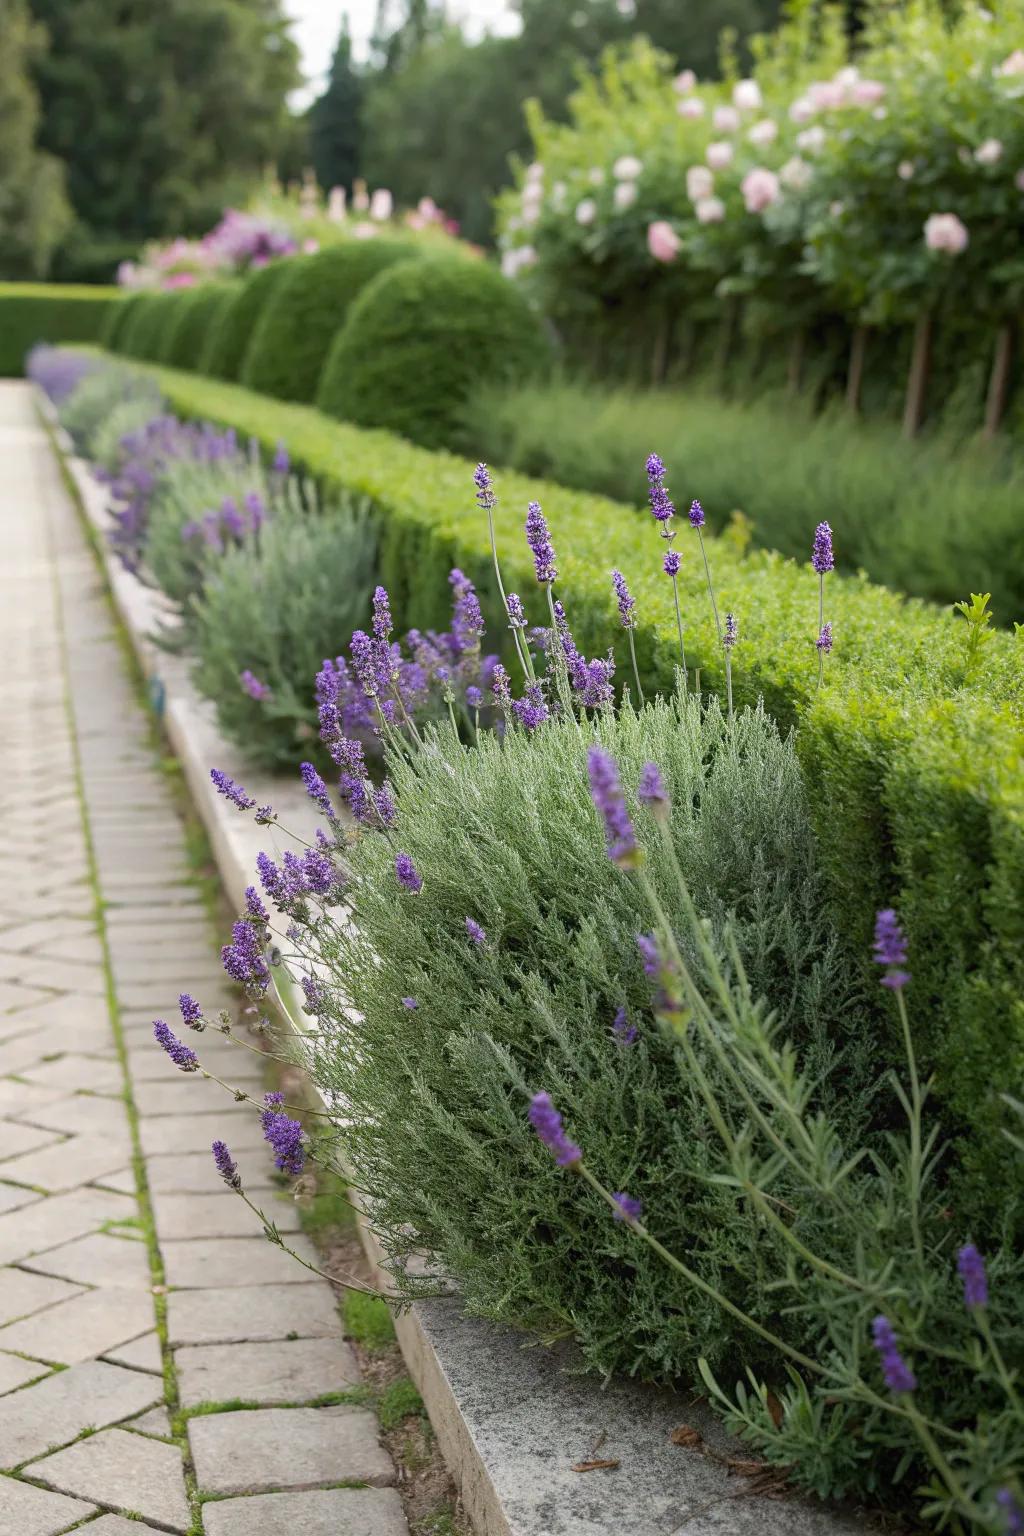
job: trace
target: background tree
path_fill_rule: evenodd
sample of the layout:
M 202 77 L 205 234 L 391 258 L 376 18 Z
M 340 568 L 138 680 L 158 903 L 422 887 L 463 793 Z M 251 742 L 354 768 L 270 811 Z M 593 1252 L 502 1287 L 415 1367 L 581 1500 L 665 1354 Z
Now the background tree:
M 0 276 L 20 278 L 46 276 L 53 250 L 70 224 L 71 212 L 64 191 L 64 172 L 58 161 L 36 148 L 36 135 L 40 117 L 39 96 L 30 75 L 30 64 L 42 55 L 47 38 L 44 29 L 33 23 L 24 0 L 0 0 Z
M 361 116 L 364 88 L 363 79 L 353 66 L 348 18 L 346 13 L 332 61 L 328 82 L 324 93 L 314 102 L 309 115 L 309 138 L 312 163 L 320 186 L 326 189 L 339 185 L 351 190 L 353 181 L 360 172 L 361 139 Z
M 225 201 L 239 196 L 275 157 L 288 125 L 287 94 L 300 83 L 297 51 L 278 0 L 77 0 L 30 0 L 32 12 L 49 30 L 51 47 L 34 67 L 43 105 L 40 144 L 66 162 L 71 200 L 80 225 L 92 235 L 136 242 L 151 236 L 202 229 L 217 217 Z

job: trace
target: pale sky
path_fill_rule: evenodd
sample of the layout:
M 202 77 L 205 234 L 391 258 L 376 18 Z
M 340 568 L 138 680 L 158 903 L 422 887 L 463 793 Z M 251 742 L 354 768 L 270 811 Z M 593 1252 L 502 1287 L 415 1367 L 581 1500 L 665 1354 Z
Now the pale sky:
M 327 72 L 340 29 L 342 17 L 347 10 L 356 57 L 365 57 L 377 10 L 377 0 L 285 0 L 285 10 L 293 19 L 292 33 L 300 47 L 307 84 L 295 103 L 302 106 L 315 96 Z M 476 35 L 488 30 L 508 30 L 517 24 L 505 0 L 448 0 L 448 10 L 453 19 L 461 19 L 469 32 Z

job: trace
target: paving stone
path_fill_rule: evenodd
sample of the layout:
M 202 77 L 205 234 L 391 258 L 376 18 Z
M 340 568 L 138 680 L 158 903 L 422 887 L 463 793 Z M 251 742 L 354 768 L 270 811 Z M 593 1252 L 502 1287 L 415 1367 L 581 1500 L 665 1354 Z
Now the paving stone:
M 222 1192 L 206 1195 L 154 1193 L 151 1199 L 159 1242 L 173 1239 L 248 1236 L 259 1230 L 258 1220 L 241 1199 L 226 1189 Z M 271 1194 L 262 1203 L 262 1209 L 285 1235 L 300 1229 L 300 1222 L 296 1205 Z
M 16 1186 L 0 1183 L 0 1214 L 15 1210 L 38 1201 L 42 1197 L 35 1193 L 20 1186 Z
M 153 1284 L 146 1245 L 138 1239 L 101 1233 L 93 1233 L 25 1261 L 25 1269 L 85 1285 L 126 1287 L 149 1290 Z
M 31 1110 L 47 1105 L 64 1096 L 64 1091 L 58 1088 L 44 1088 L 37 1084 L 3 1078 L 0 1082 L 0 1116 L 24 1116 Z
M 4 1325 L 81 1294 L 82 1288 L 63 1279 L 29 1273 L 20 1268 L 0 1267 L 0 1326 Z
M 147 1175 L 151 1192 L 206 1193 L 219 1192 L 219 1178 L 209 1149 L 201 1152 L 156 1155 L 147 1159 Z M 252 1168 L 246 1170 L 244 1181 L 247 1191 L 264 1190 L 275 1187 L 271 1181 L 273 1166 L 269 1156 L 258 1163 L 254 1158 Z
M 106 1062 L 89 1056 L 70 1054 L 21 1074 L 27 1082 L 47 1089 L 57 1088 L 67 1091 L 87 1090 L 100 1094 L 121 1095 L 124 1088 L 123 1075 L 119 1064 Z
M 92 1029 L 101 1026 L 110 1027 L 109 1010 L 105 999 L 65 995 L 53 997 L 33 1007 L 30 1014 L 32 1022 L 38 1026 L 65 1027 L 68 1041 L 74 1041 L 76 1030 L 85 1028 Z M 93 901 L 90 894 L 87 901 Z
M 62 1492 L 96 1501 L 120 1511 L 133 1511 L 183 1533 L 192 1522 L 185 1492 L 182 1454 L 177 1447 L 114 1428 L 89 1437 L 31 1465 L 31 1476 Z
M 253 1106 L 235 1106 L 228 1101 L 226 1112 L 217 1114 L 169 1115 L 143 1120 L 140 1125 L 140 1139 L 143 1152 L 148 1158 L 162 1153 L 200 1151 L 210 1155 L 212 1141 L 225 1138 L 235 1154 L 266 1147 L 258 1114 Z
M 371 1536 L 408 1536 L 408 1526 L 399 1494 L 392 1488 L 347 1488 L 314 1490 L 298 1493 L 265 1494 L 255 1498 L 230 1498 L 205 1504 L 203 1512 L 206 1536 L 283 1536 Z M 90 1536 L 105 1536 L 100 1523 L 88 1527 Z
M 48 1369 L 44 1364 L 24 1360 L 14 1355 L 0 1354 L 0 1396 L 19 1388 L 28 1382 L 40 1378 L 48 1373 Z
M 337 1336 L 266 1342 L 190 1346 L 175 1350 L 175 1362 L 182 1407 L 194 1407 L 203 1403 L 221 1403 L 235 1400 L 269 1406 L 303 1403 L 356 1386 L 361 1378 L 353 1350 Z
M 189 1421 L 189 1439 L 199 1487 L 202 1492 L 234 1494 L 305 1488 L 345 1480 L 356 1480 L 380 1487 L 394 1482 L 395 1473 L 389 1456 L 380 1444 L 374 1414 L 348 1406 L 317 1409 L 300 1408 L 241 1411 L 198 1417 Z
M 7 1212 L 0 1217 L 0 1264 L 19 1260 L 44 1251 L 94 1230 L 108 1221 L 137 1215 L 137 1202 L 120 1195 L 88 1189 L 82 1189 L 36 1201 L 21 1209 Z
M 291 1334 L 307 1338 L 336 1336 L 340 1326 L 333 1293 L 326 1284 L 314 1281 L 309 1283 L 172 1292 L 168 1298 L 168 1334 L 170 1345 L 242 1342 L 285 1339 Z M 3 1333 L 0 1329 L 0 1347 L 3 1347 Z
M 45 1380 L 0 1399 L 0 1466 L 9 1469 L 71 1441 L 86 1427 L 101 1427 L 138 1414 L 163 1400 L 162 1382 L 149 1375 L 102 1362 L 91 1361 L 48 1376 Z
M 157 1528 L 141 1522 L 130 1520 L 120 1516 L 108 1514 L 89 1524 L 87 1528 L 87 1536 L 147 1536 L 148 1532 L 155 1536 L 159 1536 Z M 346 1536 L 343 1530 L 339 1530 L 336 1536 Z M 380 1536 L 390 1536 L 385 1529 Z
M 20 1113 L 18 1121 L 66 1133 L 84 1133 L 111 1130 L 118 1134 L 128 1134 L 129 1125 L 127 1108 L 123 1101 L 87 1094 L 79 1094 L 53 1099 L 44 1106 Z
M 163 1372 L 163 1358 L 162 1349 L 158 1335 L 155 1330 L 127 1343 L 107 1352 L 104 1358 L 116 1364 L 162 1376 Z
M 124 1427 L 153 1436 L 170 1438 L 172 1431 L 170 1417 L 166 1406 L 160 1405 L 133 1419 L 125 1422 Z
M 165 1242 L 161 1246 L 167 1284 L 173 1288 L 246 1287 L 271 1283 L 294 1284 L 310 1281 L 310 1274 L 295 1259 L 261 1235 L 248 1237 Z M 308 1262 L 316 1262 L 316 1249 L 303 1235 L 295 1234 L 289 1238 L 289 1245 Z
M 203 1079 L 192 1073 L 185 1074 L 178 1072 L 166 1081 L 141 1082 L 134 1086 L 133 1097 L 139 1117 L 213 1112 L 227 1108 L 235 1102 L 231 1093 L 215 1082 Z M 262 1092 L 261 1081 L 251 1077 L 243 1080 L 240 1076 L 232 1078 L 232 1087 L 236 1084 L 251 1097 L 259 1098 Z
M 54 1192 L 77 1188 L 106 1174 L 116 1172 L 131 1157 L 131 1142 L 126 1132 L 114 1127 L 104 1136 L 85 1134 L 74 1136 L 51 1147 L 9 1160 L 2 1165 L 5 1179 L 38 1187 Z
M 19 1158 L 25 1154 L 57 1144 L 60 1136 L 54 1131 L 8 1121 L 0 1124 L 0 1156 L 5 1164 L 12 1158 Z M 0 1163 L 0 1173 L 7 1173 L 7 1168 Z
M 56 1536 L 78 1521 L 94 1512 L 94 1506 L 45 1489 L 40 1489 L 23 1482 L 5 1479 L 0 1494 L 0 1536 Z
M 95 1187 L 112 1190 L 127 1195 L 137 1195 L 137 1186 L 134 1171 L 130 1168 L 120 1169 L 115 1173 L 102 1175 L 91 1182 Z
M 152 1297 L 138 1290 L 106 1288 L 87 1292 L 0 1329 L 0 1348 L 57 1363 L 72 1365 L 94 1358 L 150 1329 L 154 1319 Z

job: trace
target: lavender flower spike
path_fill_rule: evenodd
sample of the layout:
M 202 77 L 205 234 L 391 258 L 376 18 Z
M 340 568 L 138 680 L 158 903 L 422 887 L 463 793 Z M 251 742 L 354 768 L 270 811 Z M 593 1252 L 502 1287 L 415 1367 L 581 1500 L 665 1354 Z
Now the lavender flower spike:
M 958 1251 L 957 1269 L 963 1283 L 964 1303 L 967 1308 L 985 1308 L 988 1304 L 988 1285 L 984 1259 L 974 1244 L 966 1244 Z
M 215 1165 L 220 1176 L 229 1187 L 240 1191 L 242 1182 L 235 1163 L 226 1144 L 222 1141 L 217 1140 L 212 1143 L 212 1152 Z
M 546 522 L 539 503 L 530 501 L 525 526 L 527 541 L 534 555 L 536 576 L 539 583 L 549 585 L 555 581 L 557 574 L 554 551 Z
M 875 963 L 886 967 L 886 974 L 882 979 L 882 985 L 898 992 L 911 980 L 910 974 L 904 969 L 907 957 L 906 942 L 894 909 L 883 909 L 877 913 L 873 946 Z
M 646 471 L 649 482 L 649 503 L 652 515 L 660 525 L 664 536 L 670 539 L 673 535 L 670 529 L 675 510 L 664 483 L 666 471 L 664 463 L 657 454 L 651 454 L 646 461 Z
M 278 1107 L 282 1101 L 281 1094 L 267 1094 L 264 1101 L 266 1106 L 260 1115 L 264 1137 L 275 1152 L 275 1163 L 278 1169 L 296 1178 L 302 1173 L 305 1161 L 305 1138 L 301 1123 L 291 1119 Z
M 482 926 L 471 917 L 467 916 L 465 920 L 465 925 L 468 936 L 477 947 L 482 947 L 486 941 L 486 933 Z
M 496 503 L 496 497 L 487 464 L 481 462 L 476 467 L 473 476 L 474 483 L 476 487 L 476 500 L 483 510 L 491 511 Z
M 612 1199 L 616 1208 L 613 1214 L 616 1221 L 638 1222 L 642 1213 L 642 1205 L 640 1201 L 623 1192 L 612 1194 Z
M 705 514 L 700 501 L 696 499 L 692 501 L 688 516 L 691 526 L 695 529 L 699 529 L 703 527 L 705 523 Z
M 179 997 L 179 1007 L 184 1025 L 196 1031 L 202 1031 L 205 1027 L 201 1008 L 199 1004 L 190 994 L 182 993 Z
M 648 807 L 655 816 L 665 816 L 670 806 L 670 800 L 660 770 L 654 762 L 648 762 L 642 768 L 637 791 L 639 801 Z
M 530 1122 L 542 1142 L 553 1155 L 558 1166 L 563 1167 L 573 1166 L 582 1160 L 582 1150 L 568 1138 L 564 1130 L 560 1114 L 555 1108 L 549 1094 L 544 1092 L 536 1094 L 530 1103 L 529 1116 Z
M 612 1034 L 616 1042 L 624 1048 L 633 1045 L 638 1037 L 638 1028 L 634 1025 L 630 1024 L 626 1007 L 621 1005 L 616 1013 L 612 1026 Z
M 677 550 L 669 550 L 664 557 L 663 564 L 663 569 L 665 574 L 671 577 L 675 577 L 679 573 L 681 562 L 681 558 Z
M 596 744 L 588 749 L 587 765 L 592 799 L 604 821 L 608 855 L 620 867 L 634 867 L 639 863 L 640 855 L 631 821 L 626 806 L 615 762 L 605 750 Z
M 410 855 L 406 853 L 399 853 L 395 859 L 395 867 L 396 875 L 401 885 L 413 894 L 418 894 L 422 888 L 422 880 Z
M 823 521 L 816 526 L 812 554 L 812 564 L 816 572 L 821 576 L 834 569 L 834 558 L 832 540 L 832 531 L 828 522 Z
M 1024 1536 L 1024 1514 L 1009 1488 L 1002 1488 L 996 1494 L 995 1499 L 996 1503 L 1004 1517 L 1006 1536 Z
M 515 629 L 526 629 L 527 620 L 521 599 L 515 592 L 508 592 L 506 604 L 510 626 Z
M 166 1052 L 174 1064 L 183 1072 L 193 1072 L 199 1069 L 199 1061 L 195 1053 L 178 1039 L 163 1020 L 154 1020 L 153 1025 L 154 1037 Z
M 736 645 L 738 638 L 738 625 L 735 616 L 731 613 L 727 613 L 725 617 L 725 629 L 722 641 L 724 647 L 728 650 Z
M 217 791 L 230 801 L 239 809 L 244 811 L 253 807 L 256 803 L 255 799 L 249 796 L 241 786 L 237 784 L 223 771 L 215 768 L 210 770 L 210 777 Z
M 874 1320 L 872 1326 L 873 1345 L 880 1355 L 883 1377 L 887 1388 L 895 1395 L 915 1391 L 917 1384 L 916 1377 L 900 1353 L 894 1329 L 886 1317 L 879 1315 Z
M 616 595 L 620 619 L 624 628 L 631 629 L 636 627 L 635 608 L 635 600 L 630 593 L 625 579 L 621 572 L 616 569 L 612 573 L 612 583 Z
M 830 653 L 833 647 L 833 627 L 831 621 L 823 623 L 819 635 L 815 643 L 819 652 L 824 653 Z

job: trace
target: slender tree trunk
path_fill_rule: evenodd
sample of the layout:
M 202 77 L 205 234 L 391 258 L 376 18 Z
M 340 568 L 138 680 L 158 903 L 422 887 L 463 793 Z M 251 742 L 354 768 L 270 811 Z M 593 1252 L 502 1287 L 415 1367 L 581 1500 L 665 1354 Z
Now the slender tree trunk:
M 908 439 L 916 436 L 923 421 L 930 357 L 933 318 L 930 311 L 926 311 L 919 316 L 915 326 L 910 367 L 908 378 L 903 419 L 903 435 Z
M 789 394 L 794 395 L 800 392 L 802 380 L 806 333 L 802 326 L 791 335 L 787 364 L 787 389 Z
M 986 402 L 983 433 L 984 439 L 991 440 L 997 434 L 1004 414 L 1008 392 L 1013 349 L 1013 325 L 1007 321 L 998 330 L 996 340 Z
M 868 327 L 859 323 L 852 332 L 846 391 L 846 403 L 849 410 L 855 414 L 859 413 L 860 407 L 868 338 Z

